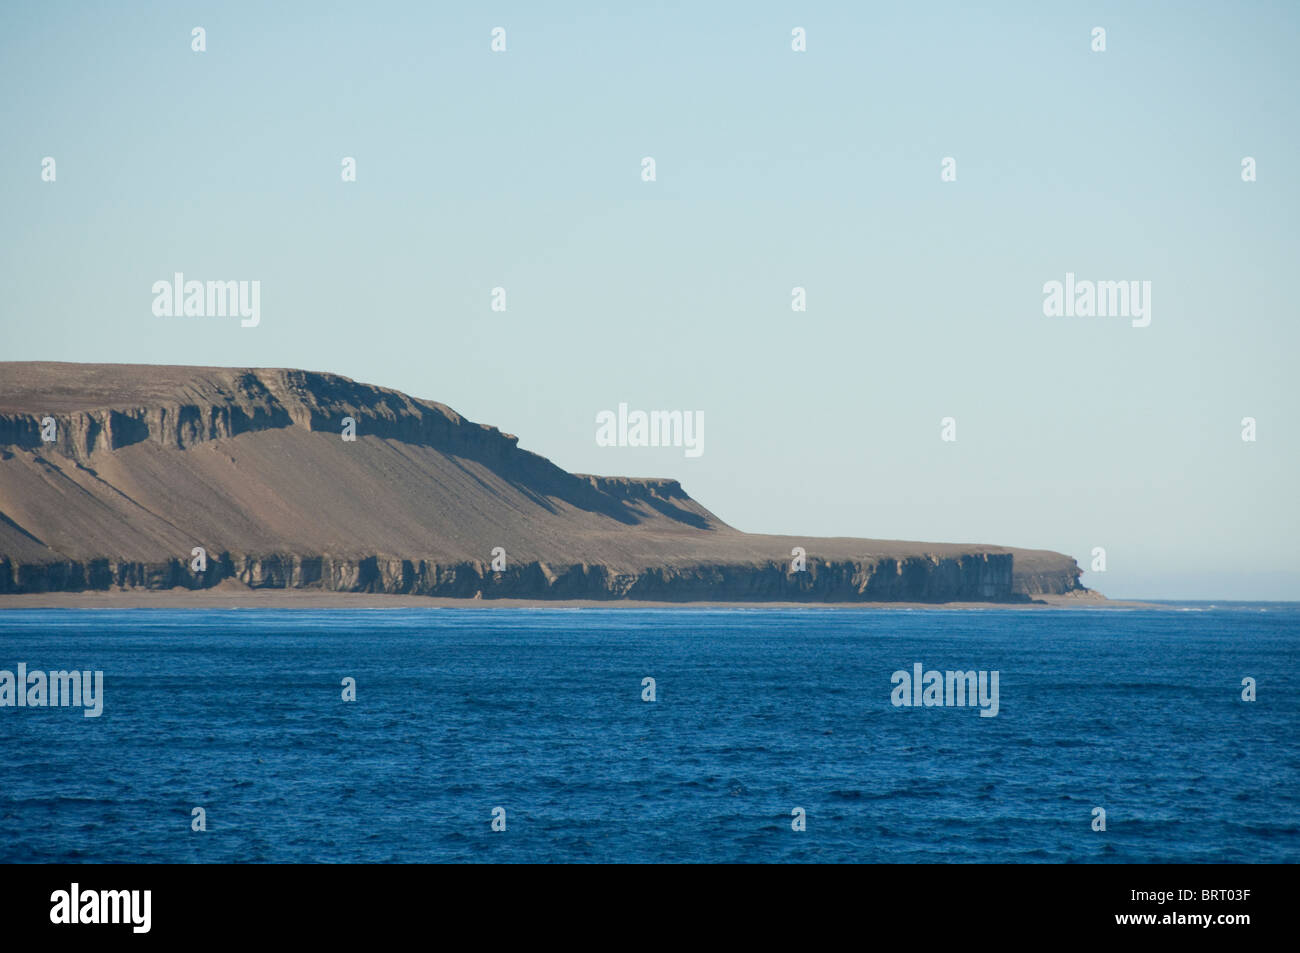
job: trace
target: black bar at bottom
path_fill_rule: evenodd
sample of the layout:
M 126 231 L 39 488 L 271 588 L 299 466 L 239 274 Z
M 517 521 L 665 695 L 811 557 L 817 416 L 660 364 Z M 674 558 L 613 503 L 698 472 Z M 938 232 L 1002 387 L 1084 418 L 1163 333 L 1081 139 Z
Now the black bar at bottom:
M 739 934 L 777 930 L 785 934 L 847 928 L 860 937 L 912 931 L 916 939 L 1108 936 L 1168 937 L 1180 943 L 1196 935 L 1221 944 L 1285 931 L 1294 923 L 1293 866 L 920 866 L 760 867 L 648 866 L 466 867 L 317 865 L 17 865 L 1 868 L 0 919 L 7 942 L 24 935 L 45 940 L 156 942 L 234 939 L 293 939 L 296 948 L 313 939 L 331 942 L 408 930 L 441 932 L 454 925 L 463 940 L 499 937 L 503 931 L 524 930 L 538 939 L 589 935 L 614 946 L 660 937 L 670 928 Z

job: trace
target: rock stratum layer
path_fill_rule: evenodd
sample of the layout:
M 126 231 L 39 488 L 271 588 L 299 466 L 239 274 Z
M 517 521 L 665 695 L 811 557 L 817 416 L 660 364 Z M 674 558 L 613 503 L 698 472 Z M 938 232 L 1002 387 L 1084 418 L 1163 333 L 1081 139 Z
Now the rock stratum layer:
M 1076 560 L 1059 553 L 992 546 L 746 534 L 727 525 L 690 497 L 675 480 L 604 477 L 568 473 L 537 454 L 518 449 L 516 437 L 466 420 L 445 405 L 329 374 L 297 370 L 0 362 L 0 594 L 126 588 L 209 588 L 232 578 L 254 588 L 294 588 L 475 598 L 872 602 L 1023 601 L 1036 595 L 1082 592 Z M 789 573 L 790 550 L 799 545 L 807 551 L 807 572 Z M 191 551 L 199 545 L 208 553 L 205 572 L 191 570 Z M 344 417 L 355 419 L 356 440 L 348 443 L 339 436 Z M 506 550 L 507 570 L 491 570 L 492 549 Z M 58 424 L 53 442 L 42 439 L 45 417 Z

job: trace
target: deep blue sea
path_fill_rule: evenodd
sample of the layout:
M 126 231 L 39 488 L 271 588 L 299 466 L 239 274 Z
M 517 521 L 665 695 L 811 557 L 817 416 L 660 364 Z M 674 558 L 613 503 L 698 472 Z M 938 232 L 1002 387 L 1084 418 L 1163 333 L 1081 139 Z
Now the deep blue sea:
M 541 609 L 243 610 L 0 610 L 0 670 L 103 670 L 103 715 L 86 719 L 80 709 L 0 707 L 0 862 L 1243 862 L 1300 860 L 1300 607 L 1294 604 L 1227 604 L 1148 610 Z M 919 662 L 927 669 L 999 671 L 999 714 L 981 718 L 978 707 L 894 707 L 891 674 Z M 194 807 L 205 808 L 207 831 L 191 831 Z M 342 701 L 344 677 L 356 679 L 356 701 Z M 1245 677 L 1256 679 L 1257 701 L 1241 699 Z M 1093 831 L 1093 808 L 1106 811 L 1106 831 Z M 645 677 L 655 678 L 656 701 L 642 700 Z M 795 807 L 804 808 L 807 830 L 792 830 Z M 491 828 L 497 807 L 505 810 L 505 831 Z

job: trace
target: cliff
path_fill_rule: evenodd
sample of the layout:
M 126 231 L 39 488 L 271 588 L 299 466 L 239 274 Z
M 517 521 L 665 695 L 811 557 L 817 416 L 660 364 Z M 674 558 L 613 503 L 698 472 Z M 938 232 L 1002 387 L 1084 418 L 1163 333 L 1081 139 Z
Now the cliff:
M 770 536 L 740 533 L 692 499 L 676 481 L 574 475 L 517 446 L 517 437 L 466 420 L 445 405 L 329 374 L 291 370 L 0 362 L 0 593 L 135 587 L 200 589 L 234 578 L 250 586 L 476 597 L 749 601 L 1013 601 L 1080 590 L 1076 561 L 1059 553 L 992 546 Z M 807 572 L 789 573 L 790 552 L 797 545 L 807 550 Z M 193 547 L 207 551 L 207 570 L 191 570 Z M 491 569 L 493 547 L 506 550 L 506 570 Z M 346 417 L 355 420 L 355 442 L 339 436 Z M 45 418 L 57 424 L 52 442 L 42 438 Z

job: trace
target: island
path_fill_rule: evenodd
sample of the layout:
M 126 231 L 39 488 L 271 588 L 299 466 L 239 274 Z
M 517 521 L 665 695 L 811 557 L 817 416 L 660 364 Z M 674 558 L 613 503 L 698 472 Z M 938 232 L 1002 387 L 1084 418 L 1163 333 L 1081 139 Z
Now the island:
M 292 369 L 0 361 L 0 594 L 170 591 L 180 593 L 280 590 L 332 594 L 363 593 L 464 600 L 592 601 L 606 603 L 1025 604 L 1051 599 L 1101 599 L 1080 584 L 1076 559 L 1056 552 L 985 545 L 749 534 L 728 525 L 687 494 L 677 480 L 570 474 L 499 429 L 467 420 L 443 404 L 333 374 Z

